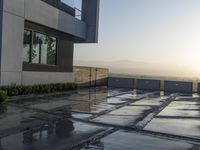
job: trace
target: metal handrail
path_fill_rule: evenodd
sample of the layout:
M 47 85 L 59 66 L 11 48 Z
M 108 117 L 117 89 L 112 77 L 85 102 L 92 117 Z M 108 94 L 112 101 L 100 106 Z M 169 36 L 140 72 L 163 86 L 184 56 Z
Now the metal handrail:
M 75 17 L 80 20 L 84 21 L 85 19 L 85 13 L 81 10 L 75 7 L 74 6 L 75 13 Z M 77 12 L 78 12 L 78 13 L 77 14 Z
M 78 8 L 73 6 L 69 6 L 71 5 L 61 0 L 41 0 L 47 3 L 60 9 L 65 11 L 73 16 L 78 19 L 84 21 L 86 16 L 84 12 Z M 66 8 L 68 9 L 65 9 Z

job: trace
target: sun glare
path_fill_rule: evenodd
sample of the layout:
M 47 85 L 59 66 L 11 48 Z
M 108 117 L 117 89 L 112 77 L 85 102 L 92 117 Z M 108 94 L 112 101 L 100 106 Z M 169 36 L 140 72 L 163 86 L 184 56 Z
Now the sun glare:
M 195 52 L 192 51 L 188 52 L 186 57 L 185 60 L 182 60 L 189 65 L 187 66 L 190 67 L 191 71 L 193 71 L 197 73 L 200 73 L 200 49 L 199 51 L 195 51 Z

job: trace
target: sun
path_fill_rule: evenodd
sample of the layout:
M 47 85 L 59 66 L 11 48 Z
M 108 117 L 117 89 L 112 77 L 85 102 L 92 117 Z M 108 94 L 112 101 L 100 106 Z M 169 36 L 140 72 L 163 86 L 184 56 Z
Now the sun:
M 185 61 L 185 62 L 191 70 L 197 73 L 200 73 L 200 49 L 197 51 L 191 51 L 187 53 L 187 55 L 183 61 Z

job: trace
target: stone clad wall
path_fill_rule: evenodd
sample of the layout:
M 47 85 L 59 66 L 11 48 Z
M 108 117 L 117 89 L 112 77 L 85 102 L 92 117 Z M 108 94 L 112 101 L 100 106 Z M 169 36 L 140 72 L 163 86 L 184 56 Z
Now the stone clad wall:
M 78 66 L 74 66 L 74 70 L 75 82 L 79 84 L 79 86 L 83 87 L 96 86 L 101 86 L 106 85 L 107 87 L 108 76 L 109 70 L 105 68 L 98 68 L 90 67 Z

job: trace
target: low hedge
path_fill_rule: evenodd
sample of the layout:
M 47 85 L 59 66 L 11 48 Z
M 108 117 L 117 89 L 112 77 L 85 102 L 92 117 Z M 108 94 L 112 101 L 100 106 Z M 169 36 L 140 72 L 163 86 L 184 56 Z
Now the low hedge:
M 7 91 L 3 90 L 0 90 L 0 104 L 6 102 L 7 98 Z
M 77 87 L 78 87 L 76 83 L 59 83 L 57 84 L 44 84 L 29 86 L 19 85 L 21 86 L 4 86 L 0 87 L 0 91 L 5 91 L 9 97 L 10 96 L 25 95 L 32 94 L 36 94 L 49 93 L 58 92 L 70 90 L 77 89 Z

